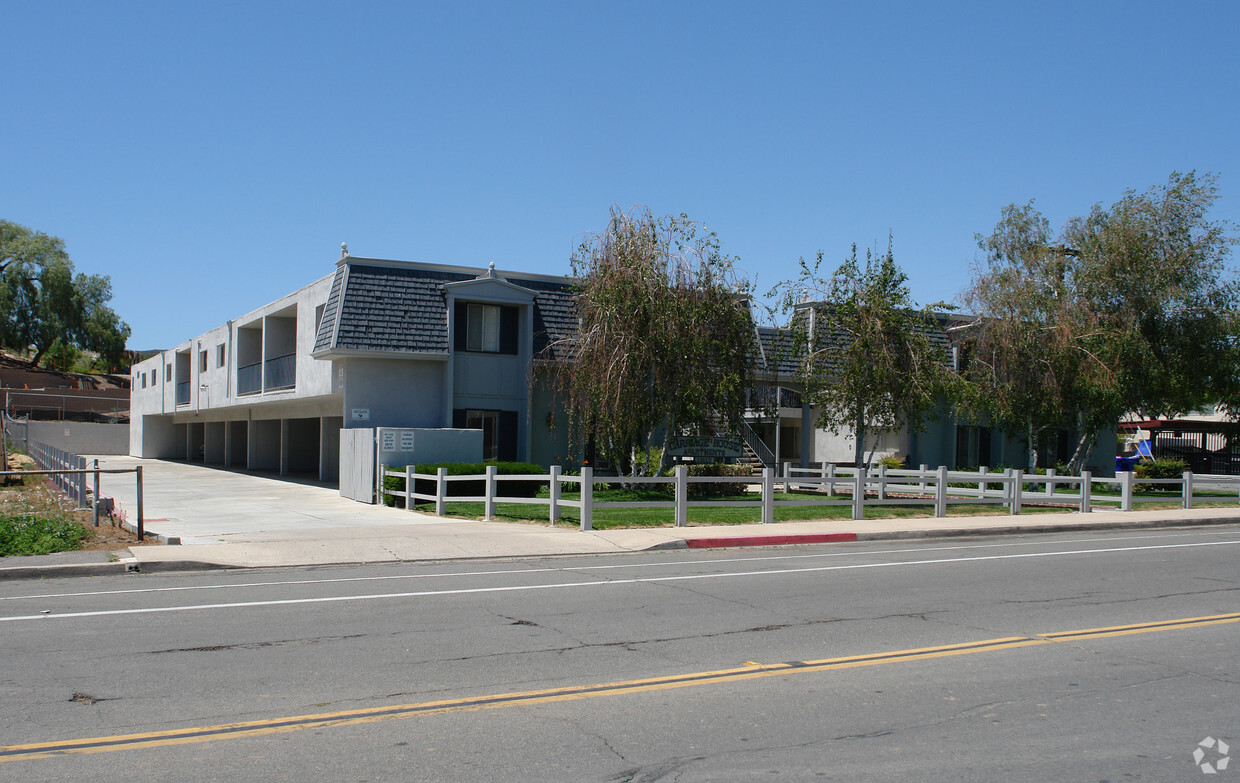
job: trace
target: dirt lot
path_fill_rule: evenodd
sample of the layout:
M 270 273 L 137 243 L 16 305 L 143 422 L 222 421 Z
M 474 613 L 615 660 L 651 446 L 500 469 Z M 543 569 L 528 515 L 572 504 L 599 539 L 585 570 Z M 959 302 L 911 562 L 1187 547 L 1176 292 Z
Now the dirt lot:
M 11 509 L 56 510 L 67 513 L 91 535 L 79 549 L 90 551 L 105 551 L 118 550 L 137 545 L 159 545 L 158 540 L 151 538 L 139 543 L 136 535 L 120 525 L 119 521 L 101 517 L 99 527 L 95 528 L 92 510 L 75 510 L 75 504 L 67 498 L 49 481 L 41 476 L 27 476 L 20 482 L 13 482 L 0 488 L 0 511 Z M 33 468 L 33 462 L 24 455 L 10 455 L 9 470 L 28 470 Z

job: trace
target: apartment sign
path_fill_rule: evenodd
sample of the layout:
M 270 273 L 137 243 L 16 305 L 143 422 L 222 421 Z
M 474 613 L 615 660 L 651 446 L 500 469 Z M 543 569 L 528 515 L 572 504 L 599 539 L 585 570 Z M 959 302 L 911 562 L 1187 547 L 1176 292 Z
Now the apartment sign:
M 738 438 L 706 436 L 669 436 L 665 442 L 665 450 L 668 456 L 677 457 L 710 458 L 736 458 L 744 455 L 744 442 Z

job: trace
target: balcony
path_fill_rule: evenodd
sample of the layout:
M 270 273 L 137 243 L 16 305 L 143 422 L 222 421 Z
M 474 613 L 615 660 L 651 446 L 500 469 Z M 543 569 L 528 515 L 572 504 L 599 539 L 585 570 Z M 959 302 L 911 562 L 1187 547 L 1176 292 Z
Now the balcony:
M 188 405 L 191 400 L 191 383 L 187 381 L 185 382 L 177 382 L 175 390 L 175 405 Z
M 264 390 L 268 391 L 291 388 L 295 386 L 296 367 L 295 354 L 291 353 L 268 360 L 264 363 Z
M 237 395 L 255 394 L 262 391 L 262 362 L 239 367 L 237 371 Z

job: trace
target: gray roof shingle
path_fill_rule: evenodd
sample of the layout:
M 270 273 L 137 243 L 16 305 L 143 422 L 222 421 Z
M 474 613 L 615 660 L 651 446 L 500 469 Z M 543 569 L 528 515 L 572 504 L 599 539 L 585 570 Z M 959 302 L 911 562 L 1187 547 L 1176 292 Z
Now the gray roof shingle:
M 406 353 L 448 353 L 447 300 L 443 284 L 476 279 L 476 274 L 427 268 L 412 264 L 368 264 L 361 259 L 342 263 L 337 270 L 314 345 L 315 354 L 331 350 Z M 508 282 L 534 293 L 534 354 L 571 333 L 577 323 L 569 280 L 563 282 L 523 278 L 519 274 L 503 273 Z

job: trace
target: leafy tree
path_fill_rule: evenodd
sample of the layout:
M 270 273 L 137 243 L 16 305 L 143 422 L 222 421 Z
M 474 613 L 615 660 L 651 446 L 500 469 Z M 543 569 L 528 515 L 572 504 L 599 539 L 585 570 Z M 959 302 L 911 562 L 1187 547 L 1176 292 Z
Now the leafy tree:
M 647 209 L 637 207 L 626 213 L 613 206 L 606 230 L 587 237 L 571 260 L 578 283 L 576 303 L 581 326 L 568 345 L 554 347 L 572 356 L 569 362 L 548 368 L 553 383 L 566 405 L 571 431 L 579 442 L 592 440 L 598 450 L 635 476 L 663 468 L 664 456 L 656 465 L 640 457 L 666 433 L 719 429 L 735 431 L 743 416 L 752 379 L 756 337 L 742 283 L 734 271 L 734 259 L 723 254 L 717 237 L 683 215 L 655 219 Z
M 964 298 L 980 317 L 973 335 L 968 375 L 973 384 L 972 409 L 988 413 L 1003 429 L 1025 438 L 1033 466 L 1037 433 L 1048 428 L 1074 429 L 1078 437 L 1068 469 L 1079 471 L 1103 428 L 1114 425 L 1125 412 L 1136 412 L 1144 416 L 1173 416 L 1217 400 L 1236 405 L 1240 349 L 1236 319 L 1240 288 L 1226 266 L 1232 243 L 1225 223 L 1209 220 L 1207 214 L 1217 196 L 1216 178 L 1173 172 L 1166 185 L 1141 193 L 1129 190 L 1109 209 L 1096 204 L 1086 216 L 1069 221 L 1057 239 L 1033 205 L 1008 206 L 992 234 L 978 239 L 986 258 Z
M 35 367 L 56 342 L 98 352 L 108 365 L 115 367 L 121 363 L 130 328 L 106 305 L 111 298 L 110 279 L 105 276 L 74 274 L 74 268 L 62 240 L 8 221 L 0 220 L 0 345 L 20 351 L 34 348 L 29 364 Z
M 1055 245 L 1049 222 L 1030 204 L 1005 206 L 1001 219 L 990 236 L 978 236 L 979 247 L 985 252 L 985 264 L 962 299 L 979 317 L 966 334 L 963 374 L 967 382 L 960 397 L 963 409 L 975 417 L 986 415 L 1002 431 L 1026 442 L 1028 470 L 1037 467 L 1037 445 L 1044 430 L 1082 425 L 1095 429 L 1105 426 L 1107 412 L 1116 405 L 1114 377 L 1101 357 L 1121 337 L 1107 332 L 1078 293 L 1074 270 L 1075 256 L 1065 246 Z M 1093 413 L 1092 421 L 1077 421 Z
M 822 251 L 812 265 L 801 259 L 798 279 L 778 285 L 772 294 L 782 293 L 783 308 L 793 313 L 788 344 L 799 360 L 799 378 L 805 399 L 820 410 L 815 425 L 837 434 L 850 428 L 855 436 L 855 465 L 869 464 L 864 447 L 868 435 L 875 432 L 925 429 L 929 415 L 950 392 L 953 381 L 947 362 L 946 345 L 933 311 L 947 309 L 942 302 L 919 309 L 911 298 L 905 273 L 896 264 L 889 239 L 887 251 L 876 257 L 867 251 L 863 267 L 858 260 L 856 247 L 827 281 L 821 278 Z

